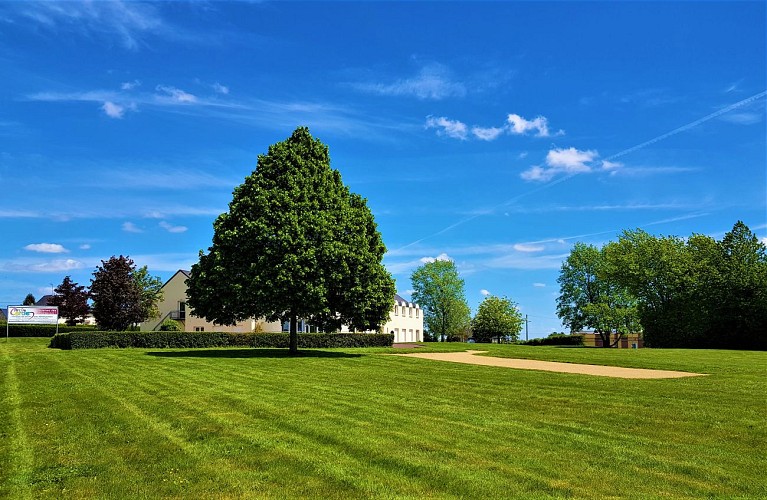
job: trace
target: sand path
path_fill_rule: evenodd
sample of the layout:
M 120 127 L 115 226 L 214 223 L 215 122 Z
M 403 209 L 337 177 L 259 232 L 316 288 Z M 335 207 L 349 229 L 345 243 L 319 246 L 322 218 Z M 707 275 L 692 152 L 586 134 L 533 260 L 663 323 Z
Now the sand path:
M 520 369 L 548 371 L 633 379 L 652 379 L 702 376 L 706 374 L 664 370 L 644 369 L 557 362 L 522 359 L 481 356 L 474 355 L 486 352 L 469 350 L 464 352 L 438 353 L 420 353 L 392 354 L 396 356 L 411 357 L 468 364 L 502 367 Z

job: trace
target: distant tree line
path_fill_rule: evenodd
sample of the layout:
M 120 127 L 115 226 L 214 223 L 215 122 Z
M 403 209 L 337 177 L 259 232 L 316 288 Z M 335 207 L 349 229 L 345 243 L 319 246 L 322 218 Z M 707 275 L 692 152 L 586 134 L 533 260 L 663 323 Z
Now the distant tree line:
M 576 245 L 560 271 L 560 295 L 557 302 L 557 314 L 571 330 L 592 329 L 601 335 L 606 344 L 614 343 L 623 334 L 642 329 L 646 346 L 667 347 L 750 349 L 767 349 L 767 248 L 743 222 L 739 221 L 721 240 L 697 233 L 685 238 L 674 236 L 653 236 L 641 230 L 625 230 L 617 241 L 608 243 L 600 249 L 580 243 Z

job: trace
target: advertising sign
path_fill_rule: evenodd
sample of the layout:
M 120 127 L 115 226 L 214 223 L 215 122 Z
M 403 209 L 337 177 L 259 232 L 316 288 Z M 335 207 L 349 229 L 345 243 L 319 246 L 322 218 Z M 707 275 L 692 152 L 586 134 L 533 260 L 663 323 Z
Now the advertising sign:
M 58 307 L 54 306 L 8 306 L 7 324 L 58 324 Z

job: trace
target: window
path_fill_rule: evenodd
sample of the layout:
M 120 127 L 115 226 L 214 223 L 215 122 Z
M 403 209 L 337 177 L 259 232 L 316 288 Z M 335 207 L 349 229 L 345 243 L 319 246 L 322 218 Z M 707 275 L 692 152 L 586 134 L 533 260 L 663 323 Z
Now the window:
M 409 316 L 409 317 L 413 318 L 413 308 L 411 307 L 408 308 Z
M 398 316 L 398 307 L 396 304 L 394 307 L 394 315 L 397 316 Z
M 416 318 L 419 318 L 419 310 L 420 309 L 416 308 Z
M 204 332 L 205 330 L 205 328 L 203 327 L 195 327 L 195 331 L 198 332 Z

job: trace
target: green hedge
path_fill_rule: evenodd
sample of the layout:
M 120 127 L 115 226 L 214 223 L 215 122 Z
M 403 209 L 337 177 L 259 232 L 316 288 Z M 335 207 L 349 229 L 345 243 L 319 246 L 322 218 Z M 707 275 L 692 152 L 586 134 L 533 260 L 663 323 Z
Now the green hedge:
M 128 347 L 147 348 L 200 348 L 223 347 L 264 347 L 287 348 L 289 344 L 289 333 L 239 333 L 217 332 L 184 332 L 162 331 L 140 332 L 113 332 L 95 331 L 93 332 L 80 332 L 60 333 L 51 339 L 50 347 L 64 349 L 99 348 L 113 347 L 122 348 Z M 364 334 L 338 333 L 336 334 L 299 334 L 298 339 L 299 348 L 364 347 L 391 347 L 393 340 L 393 334 Z
M 553 334 L 545 338 L 537 338 L 522 342 L 519 344 L 536 346 L 545 345 L 560 345 L 579 346 L 583 346 L 583 335 L 569 335 Z
M 53 337 L 56 333 L 56 325 L 40 324 L 42 325 L 11 324 L 8 329 L 8 335 L 11 337 Z M 92 332 L 98 328 L 94 325 L 84 325 L 70 326 L 63 324 L 59 324 L 58 329 L 59 333 L 66 332 Z M 2 336 L 5 336 L 7 323 L 4 321 L 0 321 L 0 329 Z

